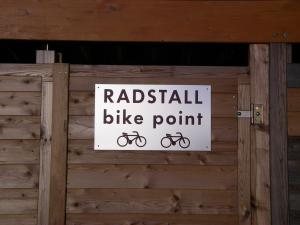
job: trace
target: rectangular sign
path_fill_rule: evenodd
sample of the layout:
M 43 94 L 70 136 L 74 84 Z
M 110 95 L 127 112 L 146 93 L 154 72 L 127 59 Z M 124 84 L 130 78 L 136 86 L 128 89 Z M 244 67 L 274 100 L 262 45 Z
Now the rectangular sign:
M 172 151 L 211 151 L 211 86 L 207 85 L 135 85 L 113 84 L 95 84 L 95 139 L 94 146 L 95 150 L 149 150 Z

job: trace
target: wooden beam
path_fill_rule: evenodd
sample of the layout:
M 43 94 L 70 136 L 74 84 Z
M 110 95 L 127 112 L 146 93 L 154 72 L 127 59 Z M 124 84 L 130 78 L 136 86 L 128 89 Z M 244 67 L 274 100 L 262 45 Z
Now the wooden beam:
M 271 44 L 270 47 L 270 145 L 271 179 L 271 192 L 272 214 L 272 225 L 288 225 L 288 177 L 287 154 L 287 84 L 286 80 L 287 70 L 287 44 Z
M 32 0 L 2 0 L 0 7 L 0 39 L 61 40 L 115 41 L 157 41 L 180 42 L 247 42 L 251 43 L 284 42 L 300 42 L 300 2 L 291 0 L 283 1 L 256 0 L 250 1 L 228 1 L 224 0 L 216 1 L 207 1 L 150 0 L 146 1 L 134 0 L 103 0 L 95 1 L 89 0 L 65 1 L 55 0 L 36 1 Z
M 68 119 L 68 98 L 69 76 L 69 64 L 54 64 L 53 79 L 53 95 L 52 118 L 52 140 L 50 178 L 50 186 L 49 209 L 49 225 L 61 225 L 65 224 L 65 220 L 66 190 L 67 156 L 67 141 L 68 137 L 67 133 Z
M 38 213 L 38 224 L 48 225 L 49 217 L 49 212 L 50 182 L 51 154 L 52 145 L 51 141 L 52 135 L 52 117 L 53 95 L 53 86 L 52 77 L 42 77 L 42 82 L 41 115 L 41 129 L 40 152 L 40 159 L 39 190 Z M 50 64 L 54 63 L 54 51 L 41 51 L 36 51 L 36 64 Z
M 271 224 L 270 190 L 270 173 L 269 156 L 270 152 L 269 145 L 269 46 L 264 44 L 252 44 L 250 47 L 250 65 L 251 87 L 251 102 L 254 104 L 261 104 L 263 107 L 263 124 L 253 126 L 251 130 L 251 183 L 252 213 L 252 225 Z
M 251 203 L 250 180 L 250 169 L 251 171 L 250 162 L 250 122 L 250 118 L 246 118 L 240 117 L 238 120 L 238 195 L 239 225 L 251 225 Z M 250 81 L 248 84 L 243 82 L 239 81 L 238 90 L 239 95 L 238 96 L 238 111 L 250 111 Z

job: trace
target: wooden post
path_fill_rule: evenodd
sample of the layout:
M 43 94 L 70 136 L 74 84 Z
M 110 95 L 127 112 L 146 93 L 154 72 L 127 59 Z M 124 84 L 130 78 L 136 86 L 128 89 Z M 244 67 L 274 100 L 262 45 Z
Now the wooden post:
M 271 170 L 271 192 L 272 214 L 272 225 L 288 225 L 288 177 L 287 154 L 287 84 L 286 80 L 287 70 L 287 44 L 271 44 L 270 47 L 270 148 Z
M 270 161 L 269 153 L 270 155 L 269 146 L 269 45 L 263 44 L 250 44 L 250 59 L 251 93 L 251 102 L 254 104 L 261 104 L 263 107 L 263 124 L 252 126 L 251 131 L 251 182 L 252 214 L 252 225 L 271 225 L 270 189 Z
M 251 123 L 250 118 L 244 117 L 239 117 L 238 120 L 238 195 L 239 225 L 251 225 L 251 209 L 250 176 L 250 125 Z M 238 90 L 238 111 L 250 111 L 250 82 L 248 76 L 247 79 L 239 79 Z
M 50 185 L 50 172 L 51 148 L 52 126 L 52 119 L 53 85 L 52 78 L 46 77 L 48 78 L 42 77 L 42 84 L 41 113 L 41 130 L 40 153 L 40 162 L 39 185 L 39 190 L 38 213 L 38 224 L 48 225 L 49 215 L 49 207 Z M 41 64 L 46 63 L 50 64 L 54 63 L 54 59 L 55 51 L 44 51 L 40 50 L 36 52 L 36 63 Z
M 68 98 L 69 76 L 69 64 L 55 64 L 53 74 L 53 95 L 52 126 L 52 142 L 50 180 L 49 218 L 49 225 L 61 225 L 65 224 L 66 199 L 66 195 L 67 151 L 68 129 Z

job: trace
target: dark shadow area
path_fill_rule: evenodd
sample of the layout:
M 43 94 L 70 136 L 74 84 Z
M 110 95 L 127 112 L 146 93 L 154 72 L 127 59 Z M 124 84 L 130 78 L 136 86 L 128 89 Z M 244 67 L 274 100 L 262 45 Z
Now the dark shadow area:
M 292 47 L 292 62 L 295 63 L 300 63 L 300 44 L 293 44 Z
M 0 41 L 0 63 L 35 63 L 35 54 L 36 50 L 45 50 L 48 43 L 49 50 L 54 50 L 58 53 L 62 53 L 63 57 L 63 62 L 73 64 L 96 64 L 119 65 L 176 65 L 199 66 L 248 66 L 248 44 L 215 44 L 209 43 L 205 44 L 201 43 L 156 43 L 134 42 L 69 42 L 21 41 Z

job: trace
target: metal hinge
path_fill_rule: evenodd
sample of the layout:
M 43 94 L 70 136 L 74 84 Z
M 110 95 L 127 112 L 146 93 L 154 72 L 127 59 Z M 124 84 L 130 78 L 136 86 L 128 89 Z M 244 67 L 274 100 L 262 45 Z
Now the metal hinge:
M 261 104 L 251 104 L 250 109 L 252 110 L 248 111 L 238 111 L 237 113 L 237 117 L 242 118 L 250 118 L 251 120 L 251 124 L 255 125 L 259 125 L 263 124 L 263 105 Z

